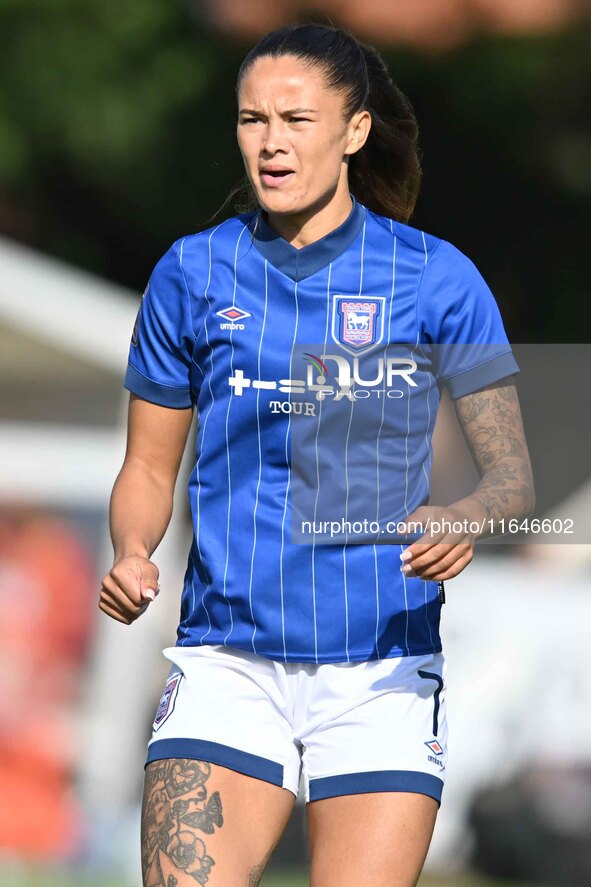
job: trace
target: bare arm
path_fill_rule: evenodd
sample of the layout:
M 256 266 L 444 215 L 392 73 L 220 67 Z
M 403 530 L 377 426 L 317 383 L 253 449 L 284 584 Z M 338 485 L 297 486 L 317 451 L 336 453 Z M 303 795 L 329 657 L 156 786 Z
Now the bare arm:
M 129 401 L 127 447 L 124 462 L 114 484 L 110 504 L 110 529 L 114 552 L 114 566 L 103 579 L 99 607 L 110 616 L 128 624 L 145 610 L 152 594 L 144 600 L 143 592 L 147 589 L 156 592 L 158 571 L 149 559 L 164 536 L 172 515 L 174 490 L 193 415 L 193 408 L 180 409 L 158 406 L 131 393 Z
M 451 526 L 458 519 L 461 527 L 470 527 L 469 531 L 453 532 L 439 529 L 437 533 L 426 532 L 421 541 L 413 542 L 400 556 L 404 562 L 401 568 L 406 575 L 435 580 L 447 580 L 459 574 L 473 560 L 474 540 L 499 533 L 499 519 L 521 518 L 531 513 L 535 505 L 535 495 L 530 460 L 525 438 L 516 387 L 509 377 L 455 400 L 455 408 L 460 424 L 481 476 L 479 484 L 471 495 L 446 507 L 421 506 L 406 520 L 424 522 L 428 527 L 431 519 Z M 484 527 L 482 532 L 474 533 L 472 529 L 476 525 Z
M 492 535 L 490 531 L 491 523 L 496 533 L 499 519 L 521 518 L 531 514 L 535 506 L 535 495 L 531 465 L 525 437 L 516 387 L 511 378 L 506 378 L 473 393 L 457 399 L 455 405 L 457 416 L 481 477 L 479 484 L 470 496 L 453 504 L 452 509 L 465 511 L 473 519 L 487 522 L 487 528 L 480 536 Z

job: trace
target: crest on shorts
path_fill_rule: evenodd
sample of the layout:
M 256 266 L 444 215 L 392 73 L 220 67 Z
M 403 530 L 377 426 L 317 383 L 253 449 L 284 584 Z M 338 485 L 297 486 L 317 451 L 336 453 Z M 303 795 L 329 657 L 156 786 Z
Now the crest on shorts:
M 358 355 L 368 351 L 382 341 L 384 329 L 385 297 L 369 297 L 365 298 L 352 296 L 334 295 L 333 300 L 331 333 L 333 340 L 351 354 Z
M 180 682 L 183 676 L 183 672 L 178 672 L 169 678 L 166 683 L 164 690 L 157 709 L 153 724 L 153 730 L 157 731 L 160 727 L 173 711 L 177 693 Z

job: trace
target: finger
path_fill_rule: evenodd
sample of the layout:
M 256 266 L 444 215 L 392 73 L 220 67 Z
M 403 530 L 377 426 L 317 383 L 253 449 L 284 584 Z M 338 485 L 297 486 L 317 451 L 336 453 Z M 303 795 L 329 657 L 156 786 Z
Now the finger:
M 437 560 L 440 555 L 438 553 L 438 543 L 432 543 L 430 544 L 421 544 L 420 547 L 411 546 L 400 555 L 401 563 L 401 571 L 408 575 L 410 570 L 414 570 L 416 565 L 423 566 L 427 566 Z
M 118 588 L 124 595 L 138 605 L 141 600 L 141 574 L 138 568 L 134 569 L 128 565 L 119 564 L 115 564 L 106 578 L 109 588 Z M 103 580 L 105 586 L 105 580 Z
M 427 552 L 437 543 L 433 542 L 420 542 L 418 539 L 417 541 L 408 546 L 401 554 L 401 560 L 408 561 Z
M 450 529 L 450 525 L 441 514 L 430 513 L 422 521 L 420 516 L 421 528 L 425 530 L 424 534 L 409 545 L 405 551 L 410 551 L 413 558 L 418 555 L 428 551 L 441 542 L 446 541 L 454 544 L 467 541 L 466 534 L 453 533 Z M 408 556 L 404 556 L 403 560 L 409 560 Z M 409 528 L 409 530 L 416 531 L 416 528 Z
M 148 607 L 150 602 L 146 601 L 136 610 L 132 611 L 127 607 L 123 607 L 117 602 L 112 599 L 108 596 L 101 594 L 99 605 L 102 609 L 109 609 L 109 614 L 116 613 L 129 623 L 133 621 L 143 614 Z
M 126 563 L 121 562 L 114 566 L 110 574 L 118 586 L 138 604 L 145 599 L 154 600 L 160 589 L 158 568 L 146 558 L 139 558 Z
M 141 613 L 140 609 L 132 610 L 127 606 L 123 606 L 107 594 L 102 591 L 99 600 L 99 606 L 102 608 L 108 608 L 110 614 L 114 612 L 118 613 L 123 619 L 132 621 L 138 617 Z
M 124 615 L 128 616 L 132 619 L 136 619 L 145 609 L 150 601 L 141 601 L 137 604 L 124 595 L 122 591 L 117 588 L 114 592 L 103 587 L 101 590 L 100 599 L 111 606 L 121 611 Z
M 465 545 L 455 545 L 449 546 L 445 545 L 433 550 L 437 554 L 421 563 L 412 561 L 410 565 L 413 573 L 424 578 L 430 577 L 437 571 L 448 567 L 461 557 L 465 555 L 471 550 L 471 546 Z
M 432 544 L 437 544 L 441 542 L 447 542 L 451 544 L 458 544 L 464 542 L 470 541 L 470 535 L 458 525 L 457 529 L 452 529 L 450 524 L 443 520 L 435 519 L 434 521 L 430 521 L 426 528 L 425 534 L 417 541 L 423 544 L 431 543 Z
M 132 618 L 124 614 L 117 608 L 116 608 L 107 602 L 101 599 L 99 602 L 99 609 L 117 621 L 129 625 L 133 620 Z
M 143 599 L 154 600 L 157 595 L 160 591 L 160 585 L 157 581 L 153 584 L 144 584 L 144 581 L 142 580 L 141 590 L 141 594 Z
M 430 543 L 433 544 L 444 541 L 452 543 L 472 542 L 473 538 L 470 533 L 466 522 L 462 516 L 450 511 L 439 510 L 441 511 L 430 513 L 425 521 L 425 533 L 411 545 Z
M 405 561 L 404 566 L 410 566 L 413 571 L 428 568 L 445 558 L 449 558 L 453 553 L 457 556 L 465 553 L 467 549 L 471 547 L 468 543 L 463 543 L 459 545 L 455 543 L 443 542 L 430 546 L 428 550 L 416 555 L 411 559 Z M 408 569 L 402 572 L 409 573 Z
M 133 614 L 137 613 L 143 602 L 140 597 L 130 596 L 134 592 L 128 592 L 124 590 L 114 581 L 112 577 L 108 576 L 103 580 L 102 593 L 105 598 L 126 612 Z
M 452 567 L 442 573 L 439 573 L 432 577 L 433 580 L 440 581 L 451 579 L 458 575 L 472 561 L 472 557 L 467 558 L 462 558 L 455 563 Z
M 461 554 L 456 553 L 452 556 L 447 557 L 428 567 L 413 571 L 415 576 L 425 580 L 439 580 L 455 576 L 469 564 L 473 558 L 473 554 L 471 551 Z
M 159 579 L 159 572 L 157 568 L 150 560 L 139 563 L 140 581 L 140 589 L 142 597 L 153 600 L 160 590 Z

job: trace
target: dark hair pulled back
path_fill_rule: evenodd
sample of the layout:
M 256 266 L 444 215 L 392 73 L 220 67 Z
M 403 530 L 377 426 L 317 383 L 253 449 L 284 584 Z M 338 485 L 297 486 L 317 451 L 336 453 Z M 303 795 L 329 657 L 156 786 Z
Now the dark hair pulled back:
M 417 148 L 418 127 L 415 113 L 409 100 L 393 81 L 380 54 L 373 46 L 362 43 L 346 29 L 318 24 L 289 25 L 269 33 L 252 48 L 242 62 L 237 78 L 236 93 L 244 75 L 256 60 L 263 57 L 295 56 L 311 66 L 319 66 L 324 72 L 328 87 L 344 94 L 344 121 L 360 110 L 369 110 L 372 122 L 370 132 L 364 146 L 349 158 L 348 186 L 356 199 L 378 214 L 407 223 L 414 209 L 420 187 L 421 171 Z M 238 213 L 258 208 L 257 198 L 246 175 L 225 203 L 234 198 Z

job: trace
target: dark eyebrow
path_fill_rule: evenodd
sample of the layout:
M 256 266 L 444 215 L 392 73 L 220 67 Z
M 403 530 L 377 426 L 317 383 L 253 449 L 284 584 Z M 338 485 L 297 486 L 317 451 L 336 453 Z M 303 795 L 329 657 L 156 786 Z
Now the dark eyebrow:
M 292 109 L 282 112 L 281 116 L 291 116 L 303 113 L 316 113 L 315 109 L 298 108 Z M 239 113 L 244 114 L 251 114 L 255 116 L 261 116 L 261 112 L 255 110 L 243 108 L 244 109 L 240 109 Z

